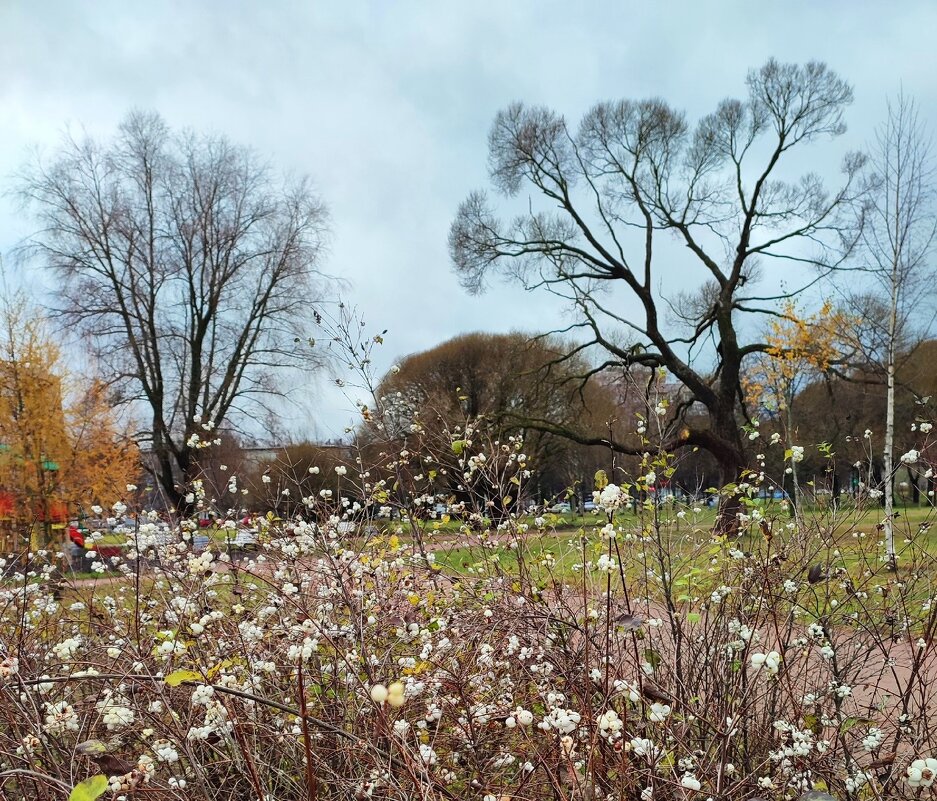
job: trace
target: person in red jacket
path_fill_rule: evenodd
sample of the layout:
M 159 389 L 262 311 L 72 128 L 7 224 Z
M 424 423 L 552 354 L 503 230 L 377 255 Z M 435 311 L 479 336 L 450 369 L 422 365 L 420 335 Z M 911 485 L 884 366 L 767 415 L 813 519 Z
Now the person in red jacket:
M 71 542 L 80 548 L 84 548 L 84 538 L 76 523 L 70 523 L 68 529 L 68 535 Z

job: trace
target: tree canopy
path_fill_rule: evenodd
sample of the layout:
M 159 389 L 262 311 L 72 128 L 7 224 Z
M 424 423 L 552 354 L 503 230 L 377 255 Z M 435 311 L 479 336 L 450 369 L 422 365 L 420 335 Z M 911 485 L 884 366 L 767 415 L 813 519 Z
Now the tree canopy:
M 615 431 L 622 437 L 639 407 L 616 394 L 608 384 L 596 381 L 584 388 L 575 380 L 578 371 L 586 368 L 583 362 L 564 358 L 568 347 L 556 337 L 533 338 L 518 332 L 507 334 L 472 333 L 458 336 L 425 351 L 408 356 L 382 380 L 376 391 L 392 436 L 404 438 L 413 431 L 432 432 L 443 436 L 471 424 L 475 431 L 497 438 L 521 436 L 534 474 L 529 484 L 547 496 L 591 476 L 598 467 L 609 467 L 608 447 L 581 445 L 549 431 L 549 425 L 564 426 L 596 439 Z M 448 449 L 439 441 L 433 450 L 440 453 Z
M 4 495 L 3 517 L 15 524 L 28 524 L 35 520 L 49 522 L 97 503 L 108 506 L 126 494 L 126 484 L 135 481 L 140 471 L 139 451 L 112 405 L 107 388 L 100 381 L 68 370 L 37 309 L 19 295 L 0 302 L 0 490 Z
M 84 336 L 107 379 L 144 417 L 140 441 L 153 451 L 153 473 L 171 504 L 182 501 L 181 483 L 191 478 L 195 438 L 222 425 L 263 418 L 283 368 L 308 366 L 308 356 L 300 356 L 293 345 L 323 288 L 319 266 L 327 213 L 305 179 L 280 181 L 252 152 L 218 136 L 172 132 L 157 115 L 134 112 L 125 119 L 112 141 L 68 140 L 48 163 L 37 164 L 23 179 L 22 191 L 43 224 L 33 243 L 44 264 L 57 276 L 63 318 Z

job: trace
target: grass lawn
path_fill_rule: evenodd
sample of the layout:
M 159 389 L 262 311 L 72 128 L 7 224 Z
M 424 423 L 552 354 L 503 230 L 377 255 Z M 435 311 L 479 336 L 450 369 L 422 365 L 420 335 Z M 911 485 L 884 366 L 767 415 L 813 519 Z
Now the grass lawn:
M 538 528 L 533 516 L 521 518 L 529 528 L 525 533 L 514 536 L 492 530 L 486 538 L 476 532 L 466 533 L 462 521 L 452 519 L 413 521 L 420 528 L 426 549 L 444 572 L 468 577 L 497 574 L 518 575 L 522 564 L 533 580 L 568 580 L 576 575 L 575 566 L 597 559 L 607 551 L 608 541 L 597 532 L 607 519 L 601 514 L 548 514 L 543 515 L 542 528 Z M 839 562 L 851 570 L 860 566 L 878 573 L 882 563 L 870 561 L 883 551 L 876 547 L 882 536 L 879 528 L 884 512 L 879 508 L 861 510 L 842 508 L 838 510 L 814 509 L 804 510 L 805 526 L 818 532 L 831 532 L 841 553 Z M 712 542 L 711 533 L 717 511 L 702 505 L 686 507 L 670 503 L 659 508 L 661 536 L 664 540 L 668 572 L 678 575 L 700 566 Z M 937 555 L 937 524 L 937 509 L 923 506 L 896 509 L 895 536 L 900 566 L 912 563 L 911 552 Z M 777 533 L 773 548 L 783 547 L 789 515 L 786 504 L 774 502 L 760 508 Z M 637 533 L 653 524 L 653 510 L 641 509 L 636 513 L 627 511 L 616 516 L 616 522 L 627 530 Z M 766 544 L 757 527 L 754 533 L 726 546 L 761 554 Z M 412 535 L 411 522 L 382 521 L 385 533 L 396 533 L 405 543 Z M 226 531 L 213 527 L 201 530 L 217 548 L 224 548 Z M 626 577 L 640 581 L 645 571 L 639 560 L 627 559 Z M 619 548 L 632 556 L 641 545 L 619 538 Z M 123 538 L 110 533 L 98 541 L 101 545 L 119 545 Z M 656 570 L 661 566 L 653 563 L 650 567 Z
M 199 530 L 198 534 L 208 536 L 211 542 L 216 544 L 223 545 L 226 540 L 226 530 L 214 526 L 210 526 Z M 98 545 L 122 545 L 125 541 L 125 537 L 121 534 L 113 532 L 102 533 L 95 541 Z M 230 539 L 233 539 L 233 532 Z
M 448 537 L 449 526 L 424 526 L 427 550 L 434 552 L 436 564 L 446 571 L 464 575 L 497 573 L 516 574 L 522 561 L 534 577 L 551 576 L 567 580 L 575 573 L 573 566 L 588 560 L 595 561 L 607 548 L 607 543 L 596 531 L 606 522 L 603 516 L 547 516 L 547 527 L 542 531 L 532 528 L 516 539 L 504 536 L 485 542 L 480 537 Z M 831 531 L 845 566 L 851 568 L 867 562 L 870 548 L 881 539 L 882 509 L 844 509 L 834 512 L 827 510 L 809 510 L 804 512 L 807 529 Z M 678 518 L 675 509 L 661 509 L 661 528 L 672 569 L 690 568 L 690 561 L 698 561 L 701 547 L 710 540 L 716 511 L 703 507 L 699 513 L 686 512 L 686 517 Z M 937 511 L 932 507 L 912 507 L 897 510 L 894 525 L 896 545 L 900 564 L 909 558 L 912 550 L 937 556 L 937 524 Z M 775 549 L 784 541 L 785 525 L 790 519 L 786 507 L 777 504 L 764 510 L 778 536 Z M 651 514 L 641 517 L 629 512 L 615 519 L 628 530 L 638 531 L 652 522 Z M 754 535 L 742 536 L 733 546 L 745 551 L 760 552 L 766 543 L 757 530 Z M 637 545 L 619 540 L 620 549 L 634 549 Z

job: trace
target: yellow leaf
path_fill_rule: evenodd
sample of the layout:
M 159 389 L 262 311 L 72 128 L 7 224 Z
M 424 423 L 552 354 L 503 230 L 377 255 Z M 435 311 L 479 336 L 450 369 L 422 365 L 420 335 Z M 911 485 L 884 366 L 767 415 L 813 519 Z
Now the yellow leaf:
M 164 683 L 170 687 L 176 687 L 187 681 L 191 681 L 200 682 L 204 681 L 202 675 L 190 670 L 177 670 L 164 677 Z
M 605 470 L 597 470 L 594 477 L 596 490 L 600 491 L 608 487 L 609 481 Z
M 233 665 L 233 661 L 229 659 L 225 659 L 209 669 L 208 673 L 208 677 L 212 678 L 216 675 L 221 671 Z
M 109 784 L 107 776 L 100 774 L 84 780 L 76 785 L 72 790 L 67 801 L 96 801 L 108 788 Z

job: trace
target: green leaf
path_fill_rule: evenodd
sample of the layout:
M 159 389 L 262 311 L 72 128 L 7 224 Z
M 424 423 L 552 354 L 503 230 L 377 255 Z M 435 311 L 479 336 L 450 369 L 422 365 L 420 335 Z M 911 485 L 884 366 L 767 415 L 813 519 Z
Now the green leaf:
M 818 736 L 822 733 L 822 728 L 818 715 L 804 715 L 804 723 L 806 728 Z
M 108 789 L 109 783 L 107 776 L 100 774 L 84 780 L 76 785 L 72 790 L 67 801 L 95 801 Z
M 454 440 L 451 446 L 452 450 L 455 455 L 461 455 L 464 449 L 465 445 L 465 440 Z
M 190 670 L 184 670 L 180 669 L 168 674 L 164 679 L 164 683 L 170 687 L 178 687 L 184 682 L 190 681 L 203 682 L 204 680 L 201 674 Z
M 661 655 L 656 650 L 650 649 L 646 649 L 644 653 L 645 661 L 649 664 L 656 670 L 661 662 Z
M 845 734 L 846 733 L 856 726 L 861 724 L 866 725 L 871 725 L 875 722 L 868 718 L 858 717 L 849 717 L 844 719 L 841 725 L 841 732 Z
M 687 621 L 691 624 L 698 624 L 701 620 L 701 614 L 697 612 L 691 612 L 687 614 Z
M 96 757 L 107 753 L 108 749 L 105 743 L 100 740 L 94 739 L 77 744 L 75 747 L 76 752 L 84 756 L 91 756 Z

